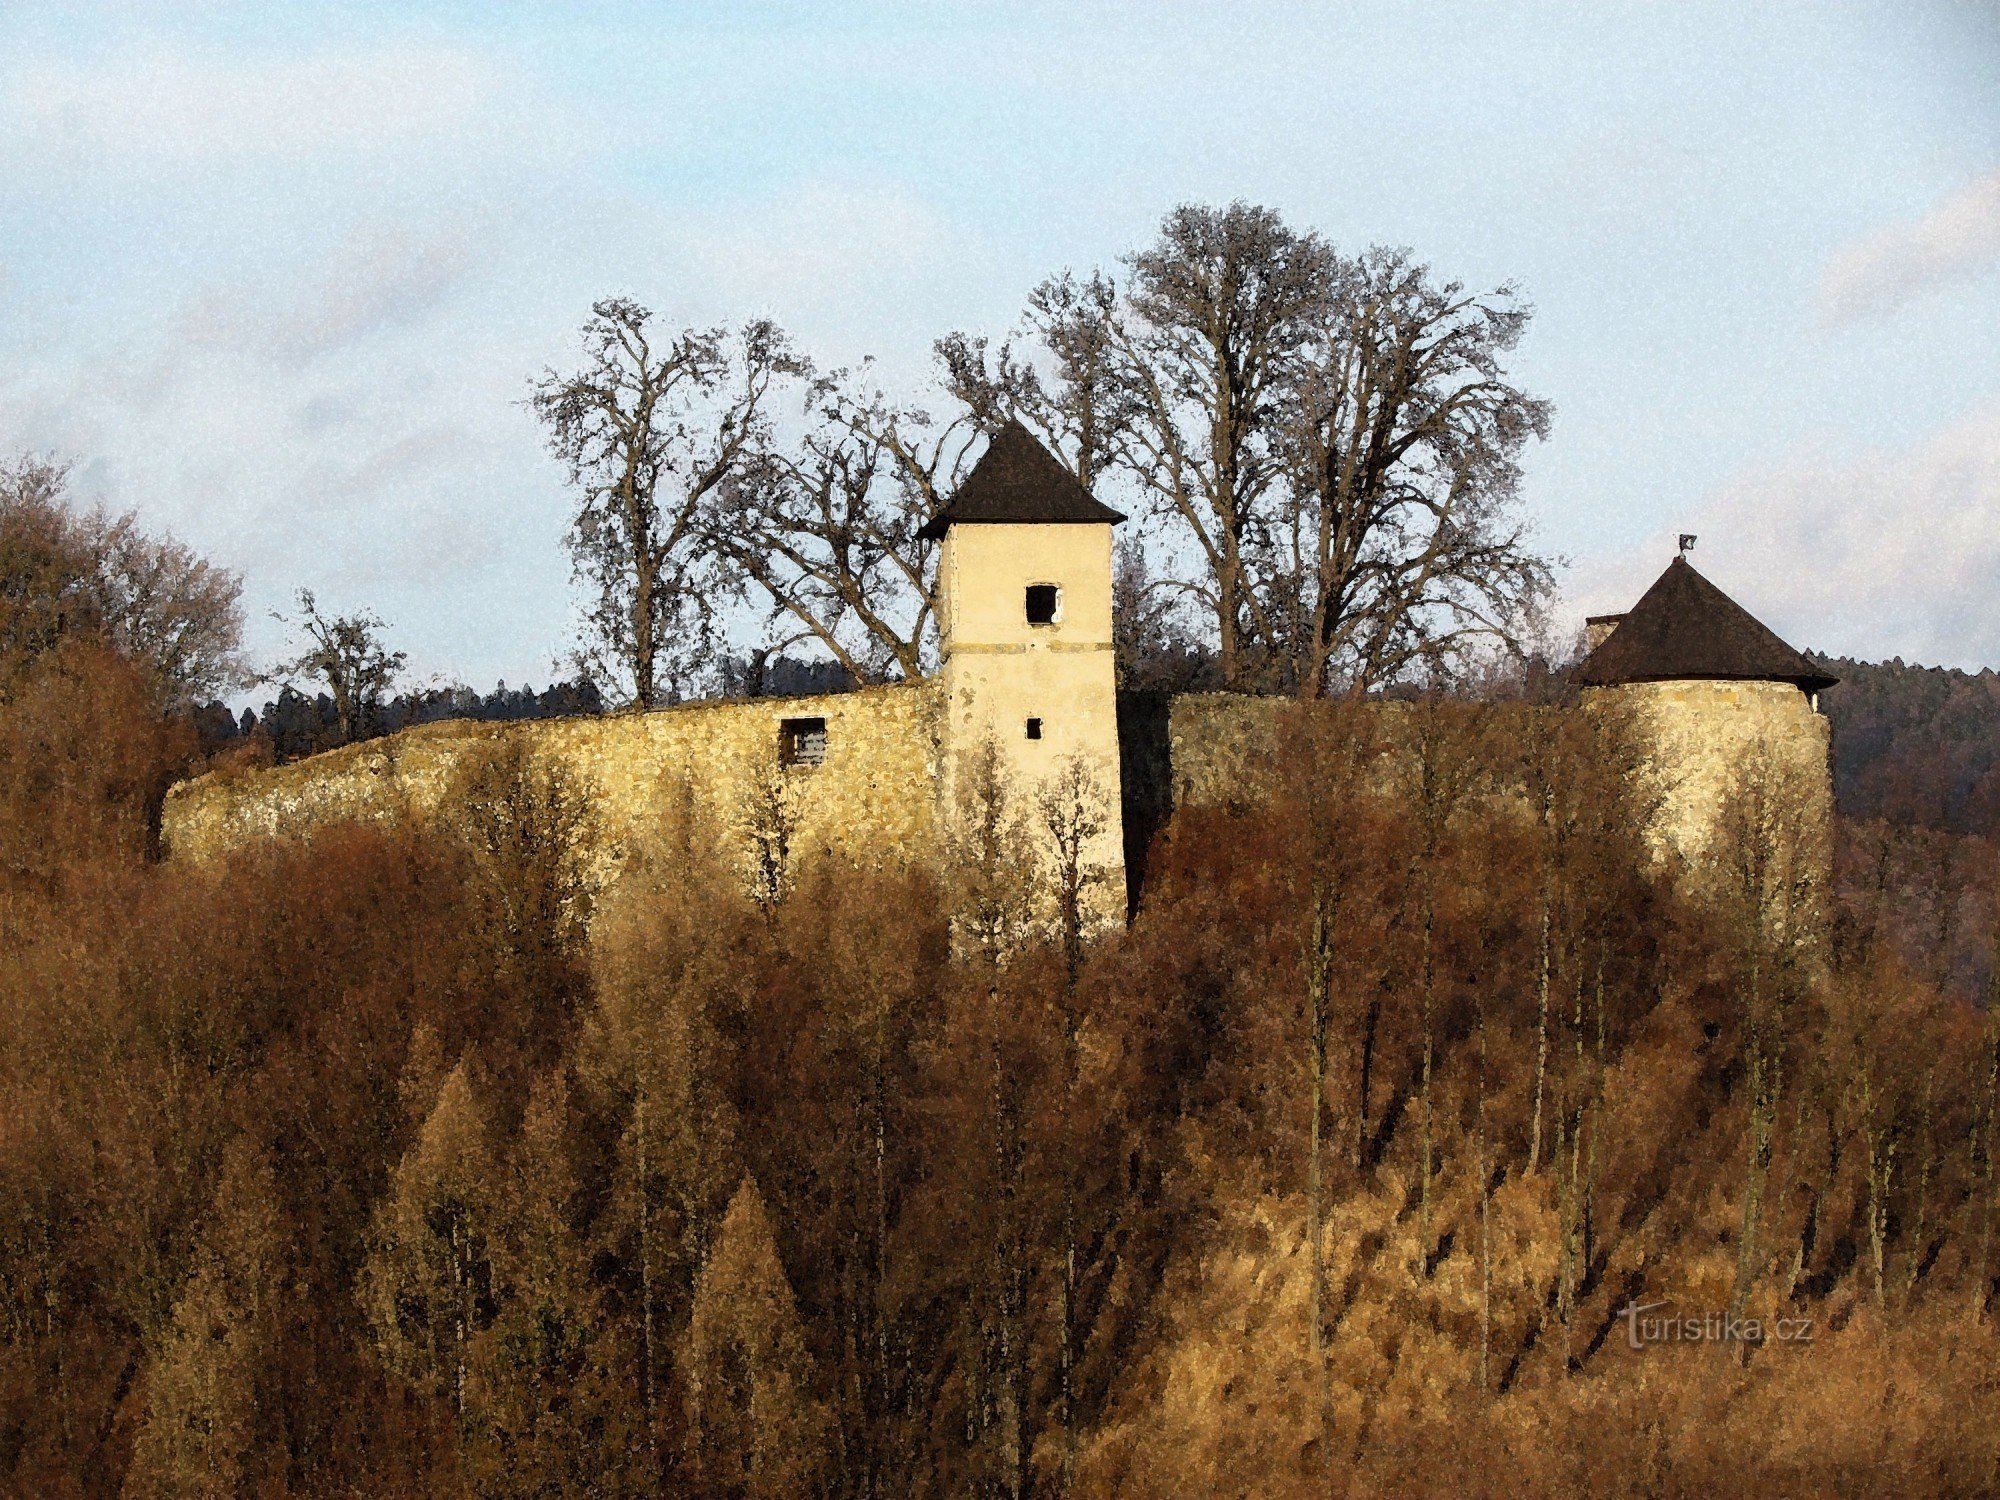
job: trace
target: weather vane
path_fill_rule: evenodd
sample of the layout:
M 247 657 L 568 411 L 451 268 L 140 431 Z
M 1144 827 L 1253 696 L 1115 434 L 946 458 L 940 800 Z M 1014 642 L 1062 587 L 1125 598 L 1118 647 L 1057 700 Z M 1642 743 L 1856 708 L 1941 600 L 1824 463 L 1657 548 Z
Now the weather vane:
M 1678 538 L 1679 553 L 1683 558 L 1692 550 L 1698 538 L 1695 534 L 1681 533 Z

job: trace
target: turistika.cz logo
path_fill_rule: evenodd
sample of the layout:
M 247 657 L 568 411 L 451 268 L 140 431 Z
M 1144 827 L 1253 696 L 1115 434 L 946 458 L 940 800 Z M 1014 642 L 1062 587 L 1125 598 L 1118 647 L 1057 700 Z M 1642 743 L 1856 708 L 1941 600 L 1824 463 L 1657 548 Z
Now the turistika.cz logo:
M 1767 1320 L 1749 1316 L 1715 1312 L 1683 1313 L 1672 1311 L 1672 1304 L 1664 1301 L 1645 1304 L 1628 1304 L 1616 1315 L 1626 1323 L 1626 1340 L 1633 1350 L 1656 1344 L 1685 1343 L 1735 1343 L 1761 1346 L 1770 1343 L 1801 1345 L 1812 1342 L 1814 1319 L 1802 1316 L 1781 1316 Z

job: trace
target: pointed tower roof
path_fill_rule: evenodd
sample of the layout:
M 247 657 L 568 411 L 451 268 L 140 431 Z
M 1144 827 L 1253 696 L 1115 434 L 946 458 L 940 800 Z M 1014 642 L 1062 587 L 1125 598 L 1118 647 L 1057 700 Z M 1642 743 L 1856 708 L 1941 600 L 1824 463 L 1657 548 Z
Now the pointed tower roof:
M 1080 482 L 1018 422 L 1010 420 L 992 437 L 989 446 L 953 496 L 918 534 L 925 539 L 941 539 L 950 525 L 972 523 L 1079 523 L 1114 524 L 1125 520 L 1124 515 L 1094 500 Z
M 1834 685 L 1838 680 L 1782 640 L 1679 556 L 1576 669 L 1575 680 L 1586 685 L 1693 679 L 1789 681 L 1810 694 Z

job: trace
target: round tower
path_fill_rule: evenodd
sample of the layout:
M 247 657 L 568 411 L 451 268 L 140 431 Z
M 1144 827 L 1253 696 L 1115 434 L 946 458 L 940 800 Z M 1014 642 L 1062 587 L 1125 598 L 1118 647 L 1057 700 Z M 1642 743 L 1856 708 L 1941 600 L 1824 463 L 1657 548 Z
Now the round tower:
M 1625 615 L 1593 617 L 1589 623 L 1591 650 L 1574 674 L 1588 702 L 1609 703 L 1628 709 L 1645 735 L 1661 801 L 1654 825 L 1655 845 L 1699 866 L 1711 854 L 1732 797 L 1740 797 L 1748 778 L 1789 804 L 1786 813 L 1817 851 L 1823 851 L 1832 811 L 1828 723 L 1818 712 L 1818 695 L 1838 680 L 1782 640 L 1693 567 L 1682 554 Z
M 1009 793 L 1039 833 L 1038 800 L 1074 765 L 1088 770 L 1098 831 L 1085 855 L 1098 877 L 1090 891 L 1094 921 L 1123 920 L 1125 899 L 1112 615 L 1112 527 L 1125 517 L 1095 500 L 1066 468 L 1017 422 L 1002 427 L 953 497 L 920 534 L 940 541 L 938 602 L 945 715 L 941 788 L 947 818 L 956 811 L 962 775 L 975 755 L 993 753 Z

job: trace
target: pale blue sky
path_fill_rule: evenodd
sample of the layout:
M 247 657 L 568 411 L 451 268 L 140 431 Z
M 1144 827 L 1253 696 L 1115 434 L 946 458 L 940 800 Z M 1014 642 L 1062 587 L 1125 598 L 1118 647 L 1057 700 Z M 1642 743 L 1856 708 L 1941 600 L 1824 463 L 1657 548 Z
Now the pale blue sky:
M 562 361 L 593 297 L 628 291 L 678 321 L 774 315 L 824 364 L 873 355 L 915 395 L 935 336 L 954 328 L 1001 334 L 1042 275 L 1116 261 L 1178 201 L 1257 200 L 1348 247 L 1397 242 L 1471 284 L 1517 281 L 1539 310 L 1516 370 L 1558 408 L 1552 439 L 1531 456 L 1527 498 L 1544 544 L 1568 557 L 1572 608 L 1622 607 L 1668 559 L 1672 532 L 1699 531 L 1698 564 L 1798 643 L 1857 654 L 2000 666 L 2000 9 L 1960 6 L 990 5 L 271 5 L 61 6 L 17 0 L 0 11 L 0 445 L 72 455 L 83 493 L 168 528 L 245 573 L 259 648 L 280 643 L 264 614 L 304 584 L 336 607 L 377 609 L 423 674 L 543 682 L 570 629 L 561 485 L 518 398 L 540 365 Z

